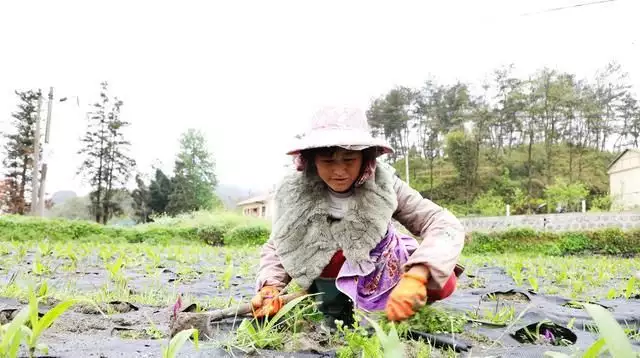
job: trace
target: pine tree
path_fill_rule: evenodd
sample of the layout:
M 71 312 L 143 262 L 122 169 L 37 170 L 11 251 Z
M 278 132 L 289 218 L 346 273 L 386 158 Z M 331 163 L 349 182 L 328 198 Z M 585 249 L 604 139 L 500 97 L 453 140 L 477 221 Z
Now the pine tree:
M 108 82 L 101 82 L 100 100 L 93 105 L 95 111 L 88 113 L 87 131 L 82 140 L 84 146 L 78 153 L 86 156 L 79 170 L 88 180 L 93 189 L 90 195 L 91 205 L 90 210 L 96 221 L 105 225 L 113 215 L 121 210 L 113 199 L 114 193 L 127 183 L 136 164 L 134 160 L 127 155 L 127 149 L 131 144 L 125 139 L 122 131 L 129 123 L 121 119 L 120 112 L 123 102 L 116 97 L 110 98 L 108 91 Z
M 131 195 L 133 199 L 133 203 L 134 215 L 137 222 L 142 223 L 146 223 L 151 221 L 150 216 L 152 212 L 151 205 L 151 196 L 150 192 L 148 188 L 139 174 L 135 178 L 137 184 L 137 188 L 133 190 Z
M 18 105 L 19 111 L 12 113 L 12 122 L 13 132 L 4 135 L 6 142 L 4 147 L 5 153 L 5 157 L 3 161 L 3 165 L 7 173 L 4 185 L 4 192 L 2 205 L 8 213 L 19 214 L 24 214 L 28 209 L 27 200 L 24 198 L 31 193 L 31 173 L 33 166 L 33 152 L 35 140 L 35 129 L 37 118 L 38 100 L 43 94 L 39 91 L 27 90 L 29 91 L 14 91 L 20 101 Z
M 153 213 L 158 214 L 162 214 L 166 213 L 167 206 L 169 202 L 169 197 L 173 190 L 172 180 L 165 175 L 160 169 L 156 169 L 155 175 L 155 179 L 151 180 L 149 187 L 150 197 L 150 207 Z
M 174 176 L 172 182 L 173 189 L 167 207 L 167 212 L 174 215 L 179 213 L 193 211 L 202 209 L 206 210 L 220 205 L 220 201 L 215 195 L 214 191 L 217 184 L 217 179 L 215 173 L 215 164 L 211 154 L 207 149 L 207 144 L 203 133 L 194 129 L 190 129 L 181 136 L 180 142 L 181 148 L 176 160 L 174 170 Z

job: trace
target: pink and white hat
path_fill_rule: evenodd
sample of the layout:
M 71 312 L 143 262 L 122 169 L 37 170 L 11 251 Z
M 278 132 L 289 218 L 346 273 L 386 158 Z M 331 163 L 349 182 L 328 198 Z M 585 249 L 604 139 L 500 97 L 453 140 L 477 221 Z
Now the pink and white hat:
M 334 107 L 325 107 L 316 112 L 311 120 L 310 127 L 295 143 L 292 149 L 287 152 L 288 155 L 297 155 L 303 150 L 315 148 L 335 146 L 350 150 L 361 150 L 372 147 L 377 147 L 380 151 L 379 155 L 393 153 L 393 148 L 382 138 L 373 137 L 367 118 L 364 112 L 357 108 L 332 106 Z

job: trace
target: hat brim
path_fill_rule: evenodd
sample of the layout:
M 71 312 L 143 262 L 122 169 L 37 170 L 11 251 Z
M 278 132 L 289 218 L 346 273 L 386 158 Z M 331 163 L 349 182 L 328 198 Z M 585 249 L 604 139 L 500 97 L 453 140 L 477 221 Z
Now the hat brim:
M 385 139 L 373 137 L 369 132 L 361 131 L 338 129 L 324 129 L 322 130 L 314 130 L 296 141 L 291 150 L 287 151 L 286 155 L 295 155 L 304 150 L 317 148 L 330 147 L 339 147 L 351 150 L 361 150 L 373 147 L 381 149 L 379 155 L 394 153 L 393 149 Z

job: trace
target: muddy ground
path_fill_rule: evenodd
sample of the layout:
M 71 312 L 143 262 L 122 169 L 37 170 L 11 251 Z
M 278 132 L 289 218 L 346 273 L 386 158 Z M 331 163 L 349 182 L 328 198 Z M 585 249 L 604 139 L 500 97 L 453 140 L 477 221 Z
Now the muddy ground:
M 76 305 L 61 317 L 42 337 L 42 342 L 49 346 L 49 355 L 57 357 L 161 357 L 161 345 L 166 345 L 169 322 L 172 311 L 171 305 L 179 293 L 183 295 L 185 306 L 193 302 L 210 309 L 226 305 L 230 300 L 245 301 L 252 297 L 258 255 L 256 250 L 229 250 L 209 248 L 186 249 L 177 253 L 170 248 L 141 248 L 134 246 L 85 245 L 81 247 L 33 247 L 17 246 L 0 257 L 0 323 L 25 305 L 26 290 L 30 284 L 41 285 L 46 280 L 49 294 L 59 297 L 88 297 L 98 301 L 106 316 L 89 304 Z M 549 350 L 570 352 L 577 348 L 583 349 L 594 341 L 595 335 L 583 329 L 590 321 L 584 310 L 572 306 L 568 298 L 533 291 L 526 285 L 518 286 L 503 267 L 470 267 L 461 279 L 458 291 L 450 298 L 433 306 L 461 312 L 486 312 L 511 311 L 516 317 L 525 312 L 515 324 L 507 326 L 492 324 L 468 323 L 463 334 L 456 335 L 456 339 L 470 344 L 473 357 L 490 356 L 514 357 L 539 356 Z M 617 298 L 597 300 L 628 327 L 640 327 L 640 297 Z M 543 341 L 521 342 L 512 335 L 528 325 L 537 323 L 549 320 L 557 325 L 546 327 L 559 338 L 565 337 L 570 343 L 568 347 L 555 346 Z M 185 345 L 178 357 L 199 357 L 232 356 L 223 346 L 209 342 L 196 351 L 191 345 Z M 331 356 L 331 353 L 292 353 L 262 352 L 263 356 L 294 357 Z M 118 257 L 126 258 L 124 267 L 114 275 L 106 264 L 116 262 Z M 223 342 L 233 327 L 231 323 L 222 326 L 215 339 Z M 56 303 L 56 299 L 47 299 L 41 307 L 42 313 Z M 79 253 L 74 260 L 64 253 L 70 250 Z M 241 352 L 234 350 L 235 356 L 242 356 Z M 603 293 L 610 289 L 602 286 Z M 546 287 L 553 286 L 550 279 Z M 561 329 L 572 325 L 571 330 Z M 320 346 L 310 348 L 325 349 Z M 469 352 L 460 355 L 470 356 Z

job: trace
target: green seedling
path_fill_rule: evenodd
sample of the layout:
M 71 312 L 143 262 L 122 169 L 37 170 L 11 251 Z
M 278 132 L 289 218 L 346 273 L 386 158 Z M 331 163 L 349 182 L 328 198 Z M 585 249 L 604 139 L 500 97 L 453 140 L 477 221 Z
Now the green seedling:
M 377 322 L 366 316 L 364 317 L 369 323 L 375 329 L 377 338 L 380 342 L 383 354 L 383 358 L 402 358 L 404 355 L 404 347 L 399 337 L 394 323 L 391 323 L 391 327 L 388 333 L 385 333 L 381 326 Z
M 583 303 L 585 309 L 594 320 L 601 337 L 585 350 L 581 356 L 583 358 L 593 358 L 600 357 L 605 351 L 609 353 L 612 358 L 640 357 L 638 353 L 633 351 L 633 347 L 624 330 L 611 314 L 604 308 L 598 305 L 593 304 Z M 545 352 L 545 357 L 556 358 L 569 358 L 572 357 L 564 353 L 554 352 Z
M 637 280 L 635 276 L 631 276 L 627 283 L 625 291 L 625 298 L 628 299 L 629 299 L 634 295 L 636 283 Z
M 533 276 L 529 276 L 528 279 L 530 285 L 533 290 L 533 291 L 538 292 L 539 290 L 539 283 L 537 277 Z
M 28 320 L 30 314 L 28 305 L 27 307 L 22 308 L 10 323 L 0 326 L 0 356 L 4 358 L 14 358 L 18 356 L 18 352 L 25 333 L 23 329 L 24 325 Z
M 30 352 L 30 356 L 34 357 L 36 351 L 40 351 L 46 354 L 48 353 L 48 346 L 38 343 L 41 334 L 55 322 L 55 320 L 74 304 L 80 301 L 72 299 L 61 302 L 45 313 L 42 318 L 39 317 L 38 306 L 39 299 L 36 296 L 35 291 L 30 291 L 29 308 L 29 319 L 30 327 L 23 326 L 27 340 L 26 342 Z
M 47 241 L 43 241 L 38 244 L 38 250 L 41 256 L 49 256 L 51 253 L 52 255 L 53 250 L 51 246 Z
M 40 259 L 40 257 L 37 257 L 33 260 L 32 265 L 32 271 L 34 274 L 39 276 L 47 274 L 51 272 L 51 271 L 48 266 L 42 263 Z
M 230 282 L 233 276 L 233 271 L 234 267 L 232 261 L 229 261 L 225 270 L 222 277 L 223 281 L 223 287 L 228 290 L 230 286 Z
M 345 344 L 340 347 L 337 351 L 336 354 L 338 358 L 354 358 L 359 356 L 364 357 L 378 357 L 381 351 L 380 342 L 376 337 L 369 337 L 368 333 L 364 327 L 360 326 L 358 318 L 351 327 L 345 327 L 342 321 L 336 321 L 336 325 L 337 331 L 334 340 L 339 342 L 340 336 L 343 337 Z
M 178 332 L 170 341 L 168 346 L 163 345 L 162 350 L 162 358 L 174 358 L 180 350 L 185 343 L 193 336 L 193 341 L 196 349 L 199 349 L 199 340 L 198 336 L 199 332 L 197 329 L 189 329 Z
M 283 327 L 291 326 L 292 322 L 298 321 L 299 317 L 305 310 L 296 311 L 294 316 L 289 314 L 300 302 L 314 295 L 311 294 L 298 297 L 292 300 L 282 307 L 273 317 L 264 319 L 264 323 L 260 324 L 255 320 L 244 319 L 239 326 L 235 339 L 237 346 L 257 349 L 255 348 L 263 349 L 267 348 L 278 349 L 282 348 L 286 340 L 285 334 L 283 334 Z M 304 308 L 314 307 L 311 304 Z
M 126 284 L 126 279 L 122 273 L 122 269 L 125 266 L 123 256 L 119 256 L 114 262 L 110 263 L 106 262 L 105 265 L 108 271 L 113 282 L 119 285 L 123 285 Z
M 20 244 L 18 248 L 16 257 L 17 259 L 17 261 L 22 261 L 26 257 L 28 250 L 26 246 L 26 244 Z

